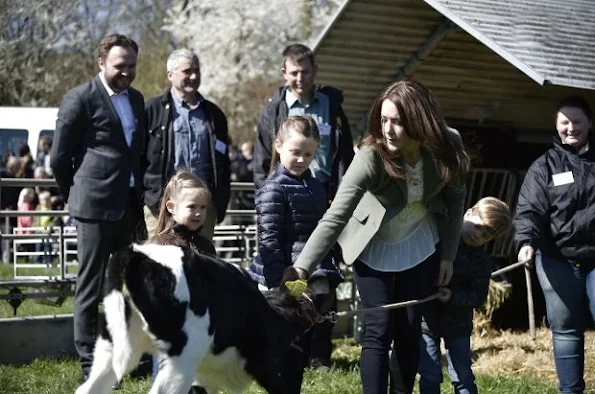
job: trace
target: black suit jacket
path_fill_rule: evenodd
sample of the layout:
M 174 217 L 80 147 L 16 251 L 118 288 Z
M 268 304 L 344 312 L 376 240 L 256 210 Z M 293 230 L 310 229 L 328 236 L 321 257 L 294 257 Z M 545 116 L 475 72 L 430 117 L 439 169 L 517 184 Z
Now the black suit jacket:
M 144 100 L 141 93 L 132 88 L 128 89 L 130 102 L 136 121 L 136 128 L 130 148 L 126 142 L 125 135 L 118 115 L 99 77 L 97 76 L 91 80 L 70 90 L 64 97 L 59 110 L 54 139 L 50 155 L 50 163 L 60 190 L 68 200 L 68 207 L 71 216 L 84 219 L 116 221 L 122 217 L 128 206 L 130 173 L 134 173 L 137 203 L 135 207 L 142 207 L 142 187 L 144 171 L 146 167 L 144 155 L 146 142 L 144 122 Z

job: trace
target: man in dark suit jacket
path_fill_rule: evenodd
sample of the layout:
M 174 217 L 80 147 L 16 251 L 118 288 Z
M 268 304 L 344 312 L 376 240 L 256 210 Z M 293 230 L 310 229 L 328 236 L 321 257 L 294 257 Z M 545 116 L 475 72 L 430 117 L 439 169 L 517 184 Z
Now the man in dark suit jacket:
M 50 156 L 50 164 L 61 192 L 68 201 L 69 214 L 76 218 L 77 228 L 79 269 L 74 299 L 74 336 L 76 349 L 80 357 L 84 381 L 88 376 L 93 360 L 93 352 L 97 331 L 98 305 L 102 296 L 102 281 L 107 260 L 111 253 L 144 236 L 142 216 L 142 182 L 145 165 L 144 99 L 141 93 L 131 88 L 130 84 L 134 80 L 138 46 L 134 41 L 123 35 L 115 34 L 104 38 L 100 41 L 98 64 L 101 71 L 95 78 L 70 90 L 64 97 L 59 109 L 54 140 Z

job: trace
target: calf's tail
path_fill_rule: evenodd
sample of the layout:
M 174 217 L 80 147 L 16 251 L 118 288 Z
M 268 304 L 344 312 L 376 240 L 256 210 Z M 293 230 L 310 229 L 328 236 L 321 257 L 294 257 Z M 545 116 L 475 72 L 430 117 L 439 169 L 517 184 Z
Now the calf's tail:
M 119 382 L 133 361 L 133 342 L 130 335 L 131 303 L 126 293 L 127 292 L 125 284 L 126 272 L 129 265 L 130 253 L 123 252 L 114 254 L 109 260 L 106 269 L 106 275 L 105 296 L 103 301 L 107 330 L 112 339 L 113 347 L 113 353 L 112 366 Z

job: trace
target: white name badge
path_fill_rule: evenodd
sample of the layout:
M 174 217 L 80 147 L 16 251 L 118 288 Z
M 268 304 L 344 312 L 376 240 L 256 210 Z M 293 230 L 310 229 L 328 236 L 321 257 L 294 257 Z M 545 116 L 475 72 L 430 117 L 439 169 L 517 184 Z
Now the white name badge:
M 319 127 L 319 131 L 322 136 L 326 136 L 330 135 L 331 131 L 331 126 L 328 124 L 319 124 L 318 127 Z
M 558 186 L 567 184 L 574 183 L 574 179 L 573 175 L 571 171 L 555 174 L 552 175 L 552 179 L 554 186 Z
M 227 145 L 223 142 L 219 140 L 216 140 L 215 145 L 215 149 L 222 154 L 225 154 L 226 152 Z

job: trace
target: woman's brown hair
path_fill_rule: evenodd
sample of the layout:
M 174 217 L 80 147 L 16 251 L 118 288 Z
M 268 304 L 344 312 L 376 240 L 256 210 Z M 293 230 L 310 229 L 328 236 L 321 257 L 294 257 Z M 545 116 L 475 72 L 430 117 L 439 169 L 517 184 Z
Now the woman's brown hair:
M 211 202 L 211 194 L 205 183 L 193 174 L 186 170 L 178 170 L 175 175 L 171 177 L 165 188 L 160 204 L 159 215 L 157 221 L 155 235 L 170 231 L 175 224 L 175 222 L 166 205 L 169 200 L 176 200 L 184 189 L 197 189 L 207 198 L 209 205 Z
M 470 170 L 471 164 L 470 159 L 463 146 L 462 141 L 458 135 L 449 130 L 445 122 L 438 104 L 429 90 L 420 83 L 412 81 L 399 81 L 388 86 L 375 100 L 370 113 L 368 125 L 369 135 L 363 140 L 361 145 L 375 147 L 381 157 L 386 171 L 390 177 L 397 179 L 403 179 L 407 177 L 402 161 L 398 159 L 400 153 L 391 153 L 386 145 L 382 130 L 381 119 L 381 109 L 383 101 L 388 100 L 395 105 L 405 132 L 410 137 L 421 142 L 422 148 L 431 154 L 441 174 L 442 179 L 449 185 L 460 185 L 464 183 Z
M 320 142 L 320 133 L 316 122 L 311 117 L 305 116 L 288 116 L 280 126 L 276 136 L 276 140 L 273 141 L 272 150 L 271 164 L 269 169 L 269 173 L 273 173 L 275 169 L 276 165 L 279 160 L 279 155 L 276 148 L 276 141 L 279 140 L 282 144 L 286 139 L 290 131 L 295 131 L 307 138 L 312 138 L 318 142 Z

